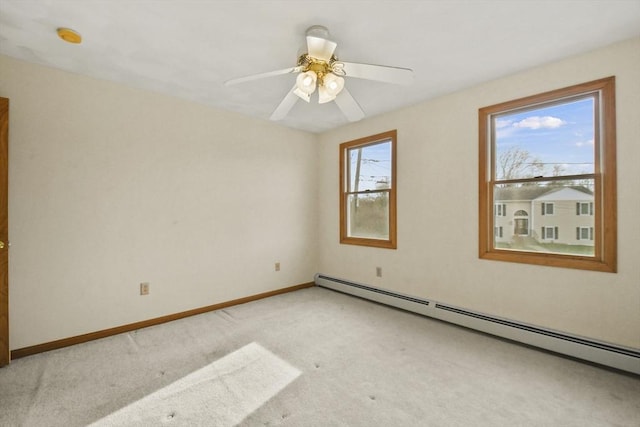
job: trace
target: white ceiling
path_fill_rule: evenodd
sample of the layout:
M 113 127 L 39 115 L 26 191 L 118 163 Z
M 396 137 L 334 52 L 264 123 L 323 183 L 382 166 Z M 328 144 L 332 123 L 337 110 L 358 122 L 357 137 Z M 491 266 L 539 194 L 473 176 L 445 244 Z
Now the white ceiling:
M 266 120 L 295 82 L 295 76 L 290 74 L 228 87 L 223 84 L 227 79 L 294 66 L 305 42 L 305 30 L 312 25 L 327 26 L 338 45 L 336 53 L 341 60 L 412 68 L 416 74 L 414 84 L 404 86 L 347 78 L 346 86 L 369 117 L 400 108 L 522 70 L 640 35 L 640 0 L 552 0 L 310 1 L 110 0 L 0 0 L 0 53 L 23 60 L 163 93 Z M 348 123 L 334 103 L 320 105 L 312 101 L 309 105 L 300 100 L 281 123 L 289 127 L 314 132 L 322 132 Z M 65 44 L 54 33 L 57 27 L 71 27 L 83 35 L 83 43 L 78 45 Z

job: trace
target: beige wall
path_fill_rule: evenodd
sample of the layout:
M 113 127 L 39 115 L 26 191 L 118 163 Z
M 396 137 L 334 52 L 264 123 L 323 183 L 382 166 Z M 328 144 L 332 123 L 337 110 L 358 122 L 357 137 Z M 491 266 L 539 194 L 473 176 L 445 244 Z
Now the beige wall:
M 640 232 L 637 219 L 640 212 L 640 60 L 640 39 L 634 39 L 614 46 L 503 78 L 387 115 L 368 119 L 320 136 L 321 145 L 319 185 L 320 213 L 320 234 L 319 271 L 324 274 L 356 281 L 516 320 L 627 346 L 640 347 Z M 518 264 L 478 259 L 478 109 L 485 106 L 604 77 L 616 75 L 617 91 L 619 272 L 615 274 Z M 338 145 L 342 142 L 385 131 L 398 129 L 398 250 L 366 248 L 339 244 L 338 207 Z M 376 278 L 376 266 L 382 267 L 383 278 Z
M 640 347 L 640 229 L 636 224 L 640 205 L 640 120 L 640 38 L 621 44 L 474 87 L 397 112 L 365 120 L 318 136 L 285 129 L 269 122 L 256 121 L 181 100 L 29 64 L 0 56 L 0 96 L 11 98 L 10 137 L 10 299 L 11 345 L 14 349 L 169 314 L 310 281 L 319 272 L 622 345 Z M 619 215 L 619 274 L 610 274 L 479 260 L 477 254 L 477 111 L 479 107 L 611 75 L 617 75 Z M 373 249 L 338 244 L 338 143 L 398 128 L 398 250 Z M 143 281 L 151 282 L 151 295 L 139 297 L 138 284 Z M 275 261 L 282 262 L 282 272 L 273 272 Z M 375 277 L 376 266 L 382 267 L 383 278 Z
M 161 316 L 312 281 L 316 268 L 317 200 L 317 137 L 173 98 L 26 63 L 0 56 L 0 96 L 10 98 L 10 316 L 10 347 L 14 349 Z M 139 297 L 139 282 L 150 281 L 150 296 Z M 273 263 L 281 261 L 282 270 L 276 274 Z

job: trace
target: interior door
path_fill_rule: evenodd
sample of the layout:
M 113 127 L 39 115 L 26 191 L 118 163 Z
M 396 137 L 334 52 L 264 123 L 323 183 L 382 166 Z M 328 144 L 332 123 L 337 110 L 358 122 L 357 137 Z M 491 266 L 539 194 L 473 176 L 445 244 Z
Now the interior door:
M 8 282 L 8 138 L 9 116 L 9 99 L 0 97 L 0 366 L 8 365 L 10 361 L 9 338 Z

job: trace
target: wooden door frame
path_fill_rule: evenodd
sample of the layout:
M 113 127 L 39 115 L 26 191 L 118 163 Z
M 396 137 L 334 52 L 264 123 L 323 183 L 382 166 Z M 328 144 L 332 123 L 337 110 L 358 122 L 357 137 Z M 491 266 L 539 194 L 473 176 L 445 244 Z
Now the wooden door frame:
M 0 241 L 3 247 L 0 250 L 0 367 L 9 364 L 10 360 L 9 336 L 8 277 L 8 250 L 9 246 L 8 233 L 8 139 L 9 117 L 9 99 L 0 97 Z

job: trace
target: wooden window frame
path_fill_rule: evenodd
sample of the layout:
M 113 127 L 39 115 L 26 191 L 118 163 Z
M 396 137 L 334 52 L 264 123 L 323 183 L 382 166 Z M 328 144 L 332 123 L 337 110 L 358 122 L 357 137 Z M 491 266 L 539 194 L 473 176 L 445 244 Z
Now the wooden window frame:
M 397 175 L 396 171 L 397 159 L 397 130 L 391 130 L 382 133 L 346 142 L 340 144 L 340 173 L 339 177 L 340 181 L 340 243 L 390 249 L 397 249 Z M 389 196 L 389 239 L 382 239 L 355 237 L 348 236 L 348 213 L 347 215 L 348 204 L 347 199 L 349 195 L 356 193 L 348 191 L 347 152 L 352 148 L 359 147 L 369 146 L 388 141 L 391 141 L 391 185 L 389 189 L 379 190 L 381 192 L 388 192 Z M 362 194 L 369 194 L 373 191 L 366 191 Z
M 613 76 L 490 106 L 479 109 L 479 258 L 483 259 L 587 270 L 613 273 L 617 272 L 617 208 L 615 79 Z M 493 187 L 496 180 L 493 172 L 495 159 L 493 132 L 491 121 L 492 116 L 512 110 L 522 110 L 544 104 L 560 103 L 567 99 L 593 93 L 597 94 L 594 98 L 598 118 L 595 122 L 595 169 L 593 175 L 594 185 L 594 256 L 587 256 L 507 250 L 495 248 L 493 236 L 494 218 L 492 209 L 494 205 L 493 194 Z M 548 181 L 550 177 L 528 179 L 532 182 Z

